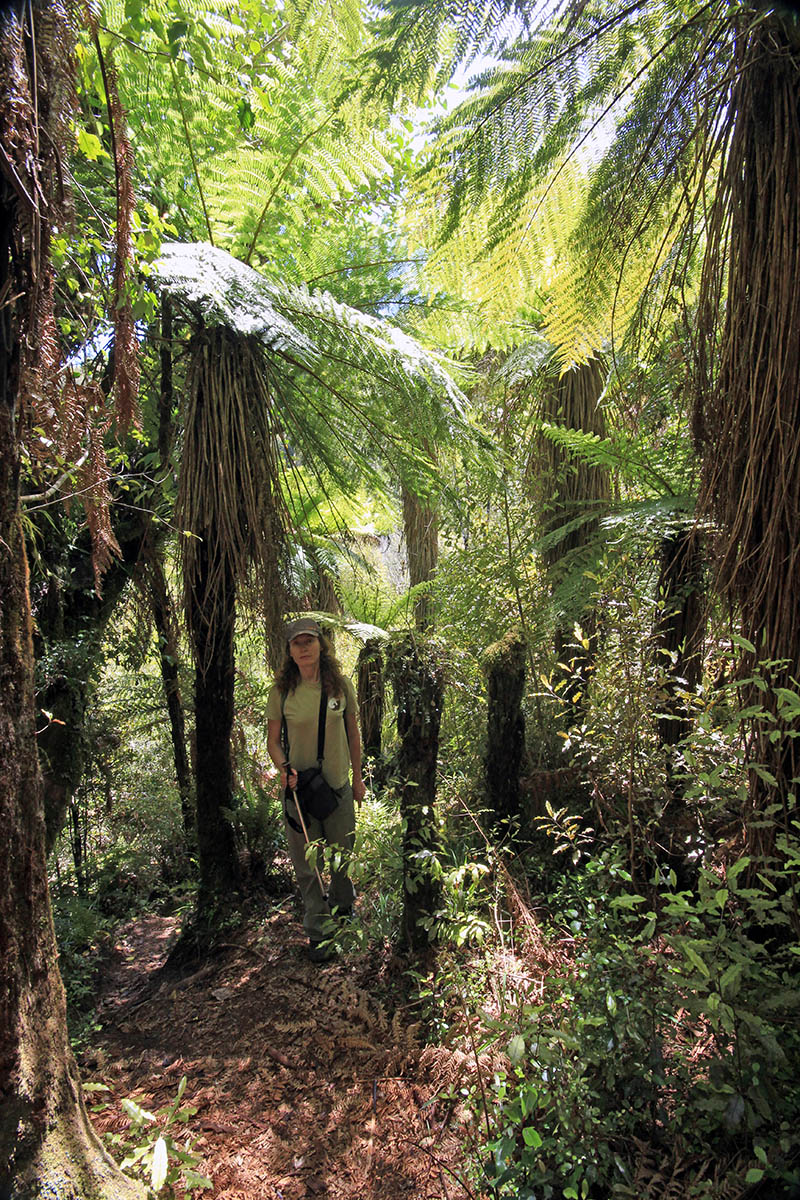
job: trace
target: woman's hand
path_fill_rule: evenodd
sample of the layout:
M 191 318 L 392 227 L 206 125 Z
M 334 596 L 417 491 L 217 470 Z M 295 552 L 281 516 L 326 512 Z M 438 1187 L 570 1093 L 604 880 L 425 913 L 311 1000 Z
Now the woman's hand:
M 291 791 L 297 788 L 297 774 L 296 770 L 290 766 L 280 766 L 280 775 L 281 787 L 284 791 L 288 787 Z
M 362 777 L 354 775 L 352 787 L 354 799 L 360 809 L 366 793 L 366 786 Z

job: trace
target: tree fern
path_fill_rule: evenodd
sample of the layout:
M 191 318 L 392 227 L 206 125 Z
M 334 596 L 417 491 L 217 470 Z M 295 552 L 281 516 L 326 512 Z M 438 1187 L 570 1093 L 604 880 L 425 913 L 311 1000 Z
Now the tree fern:
M 489 456 L 488 444 L 466 418 L 465 398 L 440 361 L 409 336 L 383 321 L 336 302 L 331 296 L 296 287 L 280 288 L 218 248 L 167 243 L 155 270 L 162 286 L 199 318 L 234 331 L 241 338 L 256 338 L 266 347 L 267 384 L 284 448 L 281 464 L 286 490 L 293 491 L 303 481 L 296 476 L 295 461 L 311 463 L 347 487 L 355 474 L 381 483 L 386 462 L 393 464 L 393 475 L 424 482 L 423 491 L 440 492 L 445 485 L 425 446 L 458 435 L 469 454 Z
M 303 241 L 316 214 L 387 170 L 385 137 L 364 100 L 345 97 L 346 63 L 362 48 L 366 34 L 360 5 L 353 0 L 324 5 L 312 3 L 288 4 L 282 11 L 214 9 L 193 0 L 177 7 L 169 0 L 154 0 L 144 14 L 130 15 L 116 0 L 107 5 L 101 21 L 117 55 L 124 103 L 136 135 L 137 159 L 147 164 L 157 190 L 178 200 L 182 216 L 194 235 L 230 246 L 247 258 L 258 253 L 278 277 L 291 263 L 291 240 Z
M 579 155 L 595 130 L 615 130 L 596 168 L 579 220 L 556 218 L 560 233 L 555 242 L 564 251 L 554 260 L 546 315 L 548 336 L 560 347 L 564 364 L 589 356 L 605 340 L 621 346 L 627 327 L 641 314 L 641 294 L 654 283 L 679 288 L 702 230 L 699 220 L 715 182 L 719 152 L 723 149 L 730 55 L 736 9 L 721 2 L 680 4 L 673 0 L 631 4 L 618 0 L 611 4 L 563 4 L 527 11 L 533 27 L 531 36 L 518 36 L 504 51 L 498 64 L 475 79 L 472 96 L 439 123 L 430 174 L 446 205 L 439 231 L 443 244 L 433 257 L 451 254 L 455 263 L 471 254 L 476 228 L 487 228 L 487 259 L 502 245 L 506 262 L 531 255 L 526 243 L 537 243 L 537 216 L 550 207 L 551 195 L 572 156 Z M 481 28 L 482 6 L 434 4 L 423 18 L 416 0 L 393 7 L 389 34 L 397 48 L 428 61 L 413 41 L 422 21 L 456 32 L 467 23 L 476 35 Z M 463 62 L 470 56 L 469 38 L 460 51 Z M 485 206 L 495 212 L 486 225 Z

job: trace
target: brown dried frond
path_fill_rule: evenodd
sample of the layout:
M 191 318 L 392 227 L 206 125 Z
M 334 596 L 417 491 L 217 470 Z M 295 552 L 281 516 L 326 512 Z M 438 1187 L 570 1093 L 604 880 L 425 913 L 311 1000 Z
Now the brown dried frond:
M 285 609 L 281 565 L 285 552 L 288 517 L 279 482 L 278 451 L 269 371 L 260 341 L 217 327 L 194 335 L 187 384 L 186 432 L 177 505 L 178 522 L 183 530 L 182 555 L 190 628 L 195 636 L 203 625 L 207 654 L 213 652 L 222 594 L 249 581 L 257 594 L 263 595 L 268 625 L 277 623 Z
M 744 1181 L 747 1163 L 745 1154 L 739 1154 L 731 1160 L 716 1161 L 709 1157 L 684 1155 L 678 1146 L 658 1148 L 640 1139 L 633 1139 L 633 1146 L 636 1155 L 632 1182 L 628 1185 L 620 1183 L 616 1185 L 615 1193 L 622 1200 L 684 1200 L 687 1196 L 699 1193 L 699 1185 L 704 1182 L 712 1191 L 702 1193 L 712 1195 L 717 1200 L 738 1200 L 752 1190 Z
M 53 315 L 53 281 L 49 250 L 54 228 L 63 216 L 65 204 L 62 170 L 74 101 L 74 10 L 72 4 L 57 0 L 46 7 L 20 6 L 18 10 L 5 5 L 0 12 L 0 72 L 4 85 L 0 98 L 0 174 L 8 194 L 15 197 L 15 218 L 12 223 L 11 270 L 8 293 L 0 298 L 0 304 L 12 306 L 13 337 L 20 347 L 18 391 L 20 411 L 29 422 L 33 400 L 37 400 L 40 411 L 53 403 L 59 363 Z
M 138 393 L 140 374 L 139 348 L 129 287 L 130 271 L 133 254 L 131 219 L 136 205 L 132 182 L 133 156 L 126 129 L 125 118 L 118 95 L 116 72 L 112 66 L 109 75 L 109 109 L 115 132 L 114 144 L 117 179 L 117 217 L 115 239 L 116 256 L 114 277 L 115 317 L 114 384 L 116 395 L 117 423 L 124 433 L 133 421 L 138 424 Z
M 110 48 L 103 49 L 99 39 L 97 18 L 93 16 L 90 21 L 104 84 L 115 173 L 116 195 L 115 256 L 113 289 L 114 357 L 114 389 L 116 400 L 116 418 L 118 427 L 124 434 L 133 422 L 138 424 L 138 394 L 140 374 L 139 350 L 130 290 L 131 266 L 133 260 L 132 215 L 135 209 L 135 198 L 132 181 L 133 155 L 127 132 L 126 119 L 119 96 L 117 73 Z
M 121 557 L 121 551 L 111 525 L 110 511 L 111 499 L 109 488 L 110 473 L 104 445 L 104 434 L 109 424 L 104 420 L 105 400 L 102 392 L 97 385 L 85 385 L 75 390 L 83 394 L 86 417 L 86 434 L 88 445 L 86 457 L 78 473 L 79 494 L 85 510 L 92 544 L 92 560 L 96 592 L 100 593 L 102 576 L 114 557 Z

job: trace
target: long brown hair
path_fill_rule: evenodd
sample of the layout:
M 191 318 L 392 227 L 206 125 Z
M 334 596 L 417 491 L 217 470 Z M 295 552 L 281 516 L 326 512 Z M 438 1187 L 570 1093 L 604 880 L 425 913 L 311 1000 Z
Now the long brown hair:
M 333 653 L 331 644 L 323 633 L 319 634 L 320 648 L 319 670 L 322 687 L 326 695 L 330 697 L 345 696 L 345 682 L 340 665 Z M 280 692 L 286 695 L 294 691 L 301 679 L 299 669 L 289 653 L 289 646 L 287 642 L 285 659 L 276 677 L 276 684 Z

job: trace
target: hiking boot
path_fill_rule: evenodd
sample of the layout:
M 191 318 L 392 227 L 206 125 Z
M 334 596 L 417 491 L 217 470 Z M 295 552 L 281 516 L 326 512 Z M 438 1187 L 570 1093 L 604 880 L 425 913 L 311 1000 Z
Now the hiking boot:
M 310 939 L 308 955 L 310 961 L 316 964 L 321 964 L 332 961 L 336 956 L 336 948 L 328 941 L 321 941 Z

